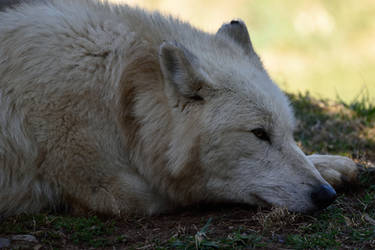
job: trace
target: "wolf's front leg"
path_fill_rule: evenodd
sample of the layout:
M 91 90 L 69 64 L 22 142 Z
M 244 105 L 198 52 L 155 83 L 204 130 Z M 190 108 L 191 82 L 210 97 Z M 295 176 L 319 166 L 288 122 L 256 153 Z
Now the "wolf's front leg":
M 335 188 L 339 188 L 343 186 L 343 184 L 347 183 L 351 183 L 355 182 L 358 174 L 358 168 L 355 162 L 348 158 L 347 157 L 331 155 L 321 155 L 315 154 L 313 155 L 307 156 L 308 158 L 314 165 L 326 181 Z
M 145 181 L 136 174 L 118 171 L 116 175 L 110 175 L 102 173 L 95 167 L 91 171 L 87 168 L 84 174 L 77 176 L 76 172 L 65 174 L 65 178 L 60 178 L 59 183 L 63 190 L 63 194 L 64 200 L 72 210 L 74 214 L 79 215 L 86 214 L 90 211 L 101 214 L 113 216 L 125 216 L 131 214 L 140 214 L 142 215 L 159 213 L 169 209 L 170 205 L 166 199 L 162 197 L 149 187 Z M 85 167 L 80 166 L 81 170 Z

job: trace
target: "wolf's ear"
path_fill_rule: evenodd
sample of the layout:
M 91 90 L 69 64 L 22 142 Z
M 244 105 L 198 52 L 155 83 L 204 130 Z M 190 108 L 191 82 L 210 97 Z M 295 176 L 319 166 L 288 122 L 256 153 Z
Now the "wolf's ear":
M 182 96 L 194 100 L 203 100 L 204 97 L 201 94 L 203 86 L 207 81 L 207 75 L 201 68 L 199 64 L 198 58 L 180 44 L 177 43 L 163 42 L 159 50 L 159 59 L 161 67 L 162 72 L 165 80 L 172 86 L 174 90 Z
M 223 35 L 228 37 L 230 38 L 234 41 L 241 47 L 242 47 L 246 54 L 247 54 L 251 55 L 256 54 L 253 48 L 247 28 L 245 24 L 242 20 L 233 20 L 229 23 L 223 24 L 218 31 L 216 35 L 219 36 Z

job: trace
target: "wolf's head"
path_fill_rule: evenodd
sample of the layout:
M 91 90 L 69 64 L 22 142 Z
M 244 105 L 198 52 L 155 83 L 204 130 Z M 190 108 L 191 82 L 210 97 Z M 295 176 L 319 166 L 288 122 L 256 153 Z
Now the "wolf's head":
M 323 178 L 297 145 L 293 138 L 294 124 L 294 117 L 287 98 L 271 80 L 254 50 L 245 24 L 241 21 L 234 21 L 223 25 L 209 42 L 198 45 L 163 42 L 160 48 L 159 57 L 165 85 L 165 92 L 168 98 L 173 115 L 173 134 L 168 152 L 171 175 L 177 179 L 190 178 L 194 181 L 183 188 L 200 200 L 243 202 L 258 205 L 273 205 L 286 207 L 293 211 L 309 211 L 325 207 L 335 199 L 335 192 Z

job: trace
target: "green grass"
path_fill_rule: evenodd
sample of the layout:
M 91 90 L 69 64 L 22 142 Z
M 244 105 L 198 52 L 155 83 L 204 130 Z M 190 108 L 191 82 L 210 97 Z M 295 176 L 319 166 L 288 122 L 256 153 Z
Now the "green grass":
M 306 153 L 332 153 L 350 156 L 360 164 L 364 170 L 360 175 L 357 186 L 347 188 L 330 207 L 324 210 L 310 215 L 295 214 L 280 208 L 270 210 L 239 206 L 221 206 L 190 208 L 171 214 L 149 217 L 139 217 L 119 219 L 107 219 L 94 216 L 74 217 L 65 214 L 40 214 L 15 216 L 2 221 L 0 225 L 0 238 L 9 238 L 13 235 L 28 234 L 33 235 L 38 239 L 38 243 L 21 243 L 13 242 L 13 248 L 28 249 L 40 244 L 45 249 L 58 249 L 73 248 L 86 249 L 90 248 L 119 249 L 127 248 L 134 249 L 239 249 L 260 248 L 325 249 L 340 249 L 344 248 L 375 249 L 375 171 L 370 166 L 370 161 L 375 162 L 375 138 L 374 105 L 367 102 L 366 98 L 359 98 L 352 103 L 336 102 L 315 99 L 308 94 L 289 94 L 296 115 L 299 121 L 296 133 L 296 139 Z
M 350 156 L 356 158 L 360 158 L 364 154 L 372 151 L 375 147 L 375 138 L 371 136 L 374 132 L 373 121 L 375 117 L 375 113 L 374 105 L 364 98 L 360 100 L 356 100 L 349 104 L 342 101 L 334 103 L 325 99 L 318 100 L 310 96 L 308 92 L 305 94 L 291 94 L 289 95 L 297 117 L 300 121 L 295 136 L 307 153 L 313 153 L 318 152 L 323 153 L 340 154 Z
M 14 235 L 23 234 L 33 234 L 37 236 L 43 244 L 52 247 L 59 247 L 61 241 L 68 240 L 75 244 L 94 247 L 101 247 L 110 245 L 116 241 L 123 240 L 120 236 L 115 239 L 111 239 L 107 238 L 113 234 L 115 226 L 115 220 L 108 220 L 104 221 L 95 216 L 85 217 L 58 216 L 46 214 L 38 214 L 36 215 L 24 215 L 13 217 L 2 223 L 0 227 L 0 234 L 10 234 Z
M 375 105 L 371 100 L 370 95 L 366 92 L 363 94 L 361 94 L 356 97 L 352 102 L 348 103 L 340 99 L 340 103 L 346 107 L 347 109 L 351 110 L 355 113 L 356 117 L 359 117 L 364 119 L 368 125 L 372 125 L 369 123 L 371 123 L 375 121 Z
M 204 232 L 202 236 L 202 230 L 198 231 L 194 236 L 190 236 L 182 238 L 171 238 L 169 242 L 162 248 L 181 249 L 214 249 L 218 248 L 223 249 L 223 248 L 232 249 L 253 248 L 260 247 L 264 247 L 268 245 L 263 242 L 262 236 L 257 234 L 249 234 L 239 229 L 236 231 L 228 234 L 226 238 L 209 239 Z

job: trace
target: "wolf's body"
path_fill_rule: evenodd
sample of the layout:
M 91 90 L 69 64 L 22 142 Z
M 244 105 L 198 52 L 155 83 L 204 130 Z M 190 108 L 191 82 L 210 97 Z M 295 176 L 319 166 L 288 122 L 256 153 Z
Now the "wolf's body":
M 116 215 L 132 213 L 157 213 L 178 206 L 204 201 L 232 201 L 260 205 L 267 204 L 285 206 L 294 211 L 309 211 L 328 205 L 334 198 L 334 192 L 305 155 L 299 150 L 293 139 L 293 116 L 286 98 L 268 76 L 252 47 L 244 23 L 236 21 L 224 25 L 217 34 L 206 34 L 176 19 L 163 17 L 158 13 L 149 13 L 126 6 L 115 6 L 83 0 L 53 0 L 44 2 L 34 1 L 0 13 L 0 215 L 10 215 L 66 205 L 78 211 L 87 210 Z M 355 176 L 355 165 L 347 158 L 333 157 L 338 163 L 331 168 L 329 156 L 315 156 L 310 159 L 321 164 L 328 182 L 340 185 L 342 174 Z

